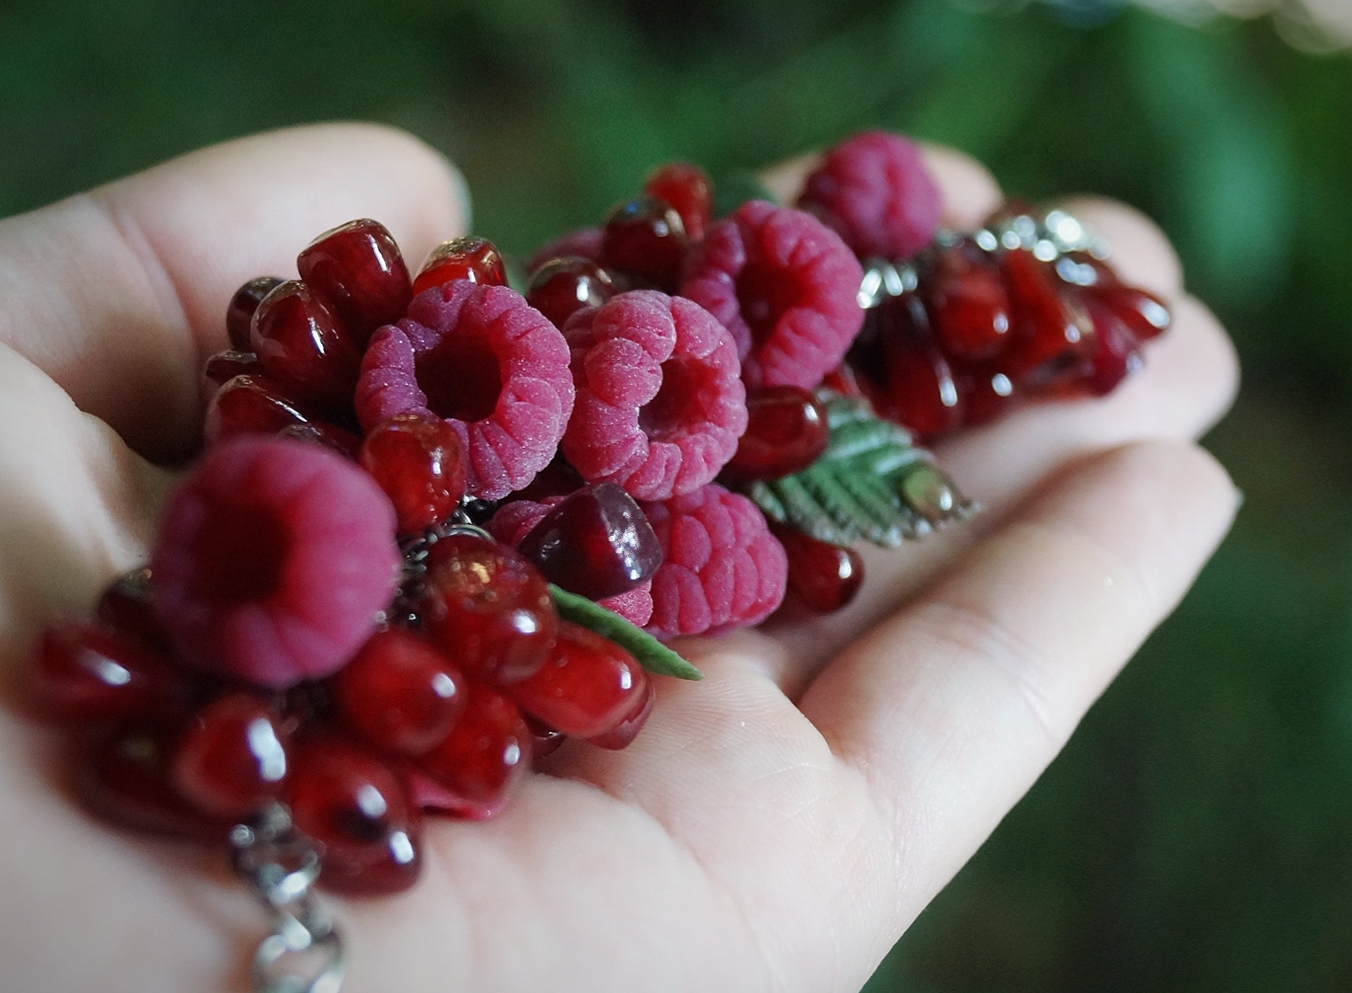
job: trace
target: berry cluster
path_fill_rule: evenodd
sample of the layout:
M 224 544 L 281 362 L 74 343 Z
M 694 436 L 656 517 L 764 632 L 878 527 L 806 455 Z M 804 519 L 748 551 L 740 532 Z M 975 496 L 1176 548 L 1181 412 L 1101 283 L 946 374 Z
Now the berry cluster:
M 569 737 L 621 749 L 640 731 L 654 703 L 653 672 L 699 675 L 656 640 L 756 624 L 778 608 L 788 587 L 812 611 L 844 606 L 863 580 L 856 537 L 891 545 L 964 513 L 964 502 L 902 427 L 927 437 L 992 415 L 985 393 L 1105 392 L 1138 361 L 1138 344 L 1168 323 L 1158 300 L 1120 284 L 1100 258 L 1013 213 L 970 236 L 936 235 L 940 196 L 911 142 L 871 132 L 830 151 L 793 209 L 754 199 L 715 219 L 712 184 L 696 166 L 664 165 L 597 227 L 575 232 L 536 253 L 524 295 L 509 287 L 501 254 L 480 237 L 443 243 L 412 276 L 388 230 L 366 219 L 324 233 L 297 257 L 298 280 L 263 277 L 241 286 L 226 310 L 230 348 L 205 362 L 205 454 L 168 501 L 149 565 L 105 590 L 93 621 L 60 621 L 46 631 L 25 675 L 30 708 L 47 721 L 81 729 L 78 789 L 89 808 L 134 827 L 214 837 L 279 802 L 299 830 L 324 847 L 322 883 L 346 891 L 396 891 L 417 876 L 423 812 L 491 817 L 530 763 Z

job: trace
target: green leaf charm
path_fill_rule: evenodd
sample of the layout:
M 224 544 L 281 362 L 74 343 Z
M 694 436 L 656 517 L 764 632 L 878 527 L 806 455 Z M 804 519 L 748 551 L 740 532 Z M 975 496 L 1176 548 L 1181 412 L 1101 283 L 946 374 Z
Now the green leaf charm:
M 775 480 L 752 482 L 745 492 L 770 519 L 792 526 L 818 540 L 844 546 L 862 538 L 885 547 L 896 547 L 904 540 L 922 537 L 946 521 L 966 519 L 977 509 L 934 464 L 928 452 L 913 445 L 906 429 L 876 416 L 866 402 L 827 392 L 822 398 L 827 411 L 831 438 L 827 450 L 812 466 L 798 473 Z
M 559 615 L 563 619 L 587 628 L 614 642 L 632 654 L 648 672 L 691 680 L 703 679 L 701 671 L 652 636 L 619 615 L 584 597 L 550 584 L 549 588 Z

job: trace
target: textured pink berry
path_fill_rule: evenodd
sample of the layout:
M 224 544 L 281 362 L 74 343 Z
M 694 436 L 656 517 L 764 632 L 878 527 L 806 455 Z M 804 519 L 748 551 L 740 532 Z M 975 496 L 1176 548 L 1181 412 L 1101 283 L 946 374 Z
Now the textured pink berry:
M 185 659 L 203 669 L 276 689 L 329 674 L 343 665 L 372 632 L 378 614 L 392 599 L 401 567 L 392 505 L 373 480 L 356 465 L 317 445 L 287 440 L 240 438 L 212 448 L 167 502 L 151 561 L 155 612 Z
M 929 242 L 940 220 L 943 195 L 925 166 L 918 145 L 899 135 L 877 130 L 856 135 L 828 151 L 819 166 L 807 179 L 797 205 L 817 216 L 838 233 L 859 257 L 879 256 L 896 261 L 911 257 Z
M 811 389 L 839 363 L 863 323 L 863 312 L 856 299 L 863 272 L 858 260 L 835 233 L 809 214 L 762 201 L 750 201 L 711 228 L 691 260 L 681 293 L 703 306 L 729 330 L 737 344 L 743 365 L 742 375 L 748 386 L 789 385 Z
M 356 409 L 362 425 L 369 431 L 388 418 L 407 412 L 442 417 L 456 430 L 465 448 L 467 492 L 484 499 L 498 499 L 528 484 L 552 459 L 573 407 L 574 387 L 568 368 L 569 349 L 558 329 L 510 288 L 457 280 L 428 290 L 414 298 L 406 318 L 375 333 L 366 352 L 356 392 Z
M 763 514 L 750 500 L 712 483 L 699 491 L 643 507 L 665 552 L 665 559 L 652 580 L 653 615 L 646 629 L 660 638 L 685 634 L 716 633 L 760 622 L 780 605 L 786 588 L 787 560 L 783 547 L 770 533 Z
M 733 455 L 748 418 L 735 345 L 727 330 L 703 308 L 689 300 L 650 290 L 621 293 L 601 307 L 577 312 L 565 326 L 578 398 L 561 446 L 566 458 L 588 482 L 616 482 L 638 500 L 658 500 L 693 491 L 710 481 Z

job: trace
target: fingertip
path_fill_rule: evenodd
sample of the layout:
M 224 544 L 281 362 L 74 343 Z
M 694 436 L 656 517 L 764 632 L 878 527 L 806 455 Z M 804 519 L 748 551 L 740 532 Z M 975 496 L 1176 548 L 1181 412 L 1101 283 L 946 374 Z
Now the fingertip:
M 1110 260 L 1123 282 L 1149 290 L 1169 301 L 1179 297 L 1183 291 L 1183 274 L 1181 262 L 1170 240 L 1153 220 L 1137 209 L 1115 200 L 1092 196 L 1076 196 L 1061 200 L 1058 204 L 1107 240 L 1111 253 Z
M 1003 202 L 1003 193 L 993 175 L 978 161 L 965 153 L 949 147 L 927 143 L 919 143 L 925 162 L 940 188 L 944 206 L 942 222 L 945 226 L 961 230 L 979 227 Z

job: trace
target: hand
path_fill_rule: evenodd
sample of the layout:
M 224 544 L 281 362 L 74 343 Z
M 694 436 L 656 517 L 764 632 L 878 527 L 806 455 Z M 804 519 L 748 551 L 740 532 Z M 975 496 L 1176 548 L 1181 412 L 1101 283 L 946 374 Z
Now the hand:
M 680 647 L 707 675 L 698 685 L 662 679 L 650 724 L 623 753 L 570 745 L 550 758 L 494 822 L 429 821 L 424 879 L 399 897 L 331 902 L 349 938 L 349 993 L 365 991 L 857 990 L 901 933 L 1040 774 L 1111 677 L 1178 600 L 1227 528 L 1236 502 L 1226 474 L 1191 441 L 1227 409 L 1237 382 L 1234 355 L 1214 317 L 1184 293 L 1174 253 L 1151 223 L 1122 206 L 1085 199 L 1069 206 L 1109 238 L 1122 276 L 1163 296 L 1174 306 L 1175 327 L 1148 349 L 1146 369 L 1107 399 L 1038 405 L 941 445 L 940 462 L 985 511 L 973 521 L 898 551 L 865 551 L 868 574 L 859 602 L 827 620 L 786 621 Z M 152 465 L 189 451 L 198 429 L 197 377 L 203 357 L 224 346 L 223 310 L 235 287 L 257 274 L 292 272 L 294 254 L 318 232 L 359 215 L 385 221 L 412 261 L 468 226 L 457 174 L 421 144 L 384 129 L 346 125 L 283 131 L 206 150 L 0 225 L 0 666 L 12 675 L 43 622 L 59 611 L 86 612 L 112 575 L 141 563 L 171 472 Z M 89 818 L 67 796 L 49 735 L 7 708 L 0 718 L 0 990 L 242 990 L 264 920 L 217 854 L 121 833 Z M 1000 198 L 987 172 L 957 153 L 933 148 L 929 158 L 945 190 L 949 225 L 974 226 Z

